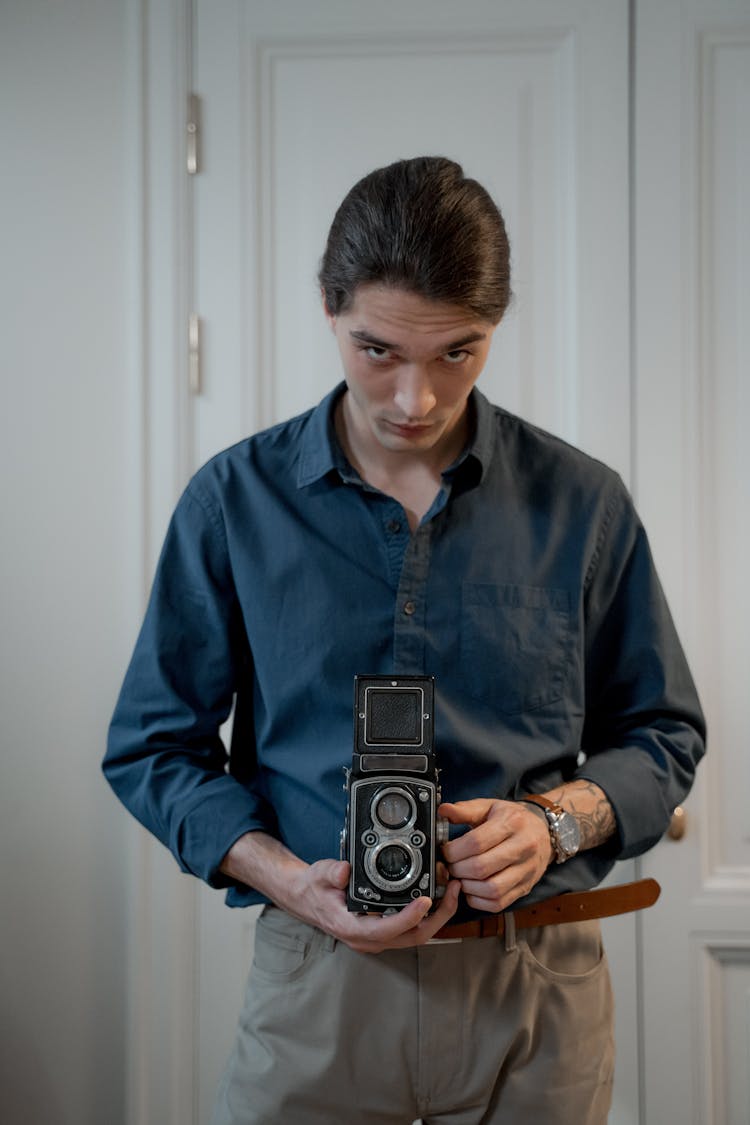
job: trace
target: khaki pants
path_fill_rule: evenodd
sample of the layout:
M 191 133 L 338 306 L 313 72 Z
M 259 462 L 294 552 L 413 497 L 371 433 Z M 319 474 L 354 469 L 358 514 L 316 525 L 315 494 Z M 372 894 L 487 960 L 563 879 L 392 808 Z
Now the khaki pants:
M 213 1125 L 407 1125 L 420 1115 L 426 1125 L 478 1125 L 482 1123 L 565 1125 L 605 1125 L 610 1105 L 614 1062 L 612 989 L 597 922 L 575 923 L 523 931 L 504 939 L 472 939 L 374 955 L 358 954 L 276 908 L 267 907 L 257 925 L 254 961 L 233 1055 L 217 1097 Z

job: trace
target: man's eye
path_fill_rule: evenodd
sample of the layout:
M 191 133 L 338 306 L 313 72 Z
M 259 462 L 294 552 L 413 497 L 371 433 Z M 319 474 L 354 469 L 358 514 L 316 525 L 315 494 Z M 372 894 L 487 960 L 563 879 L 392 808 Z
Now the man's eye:
M 467 351 L 462 349 L 446 353 L 443 357 L 446 362 L 450 365 L 457 365 L 463 363 L 470 353 Z
M 381 362 L 388 359 L 390 355 L 389 349 L 372 345 L 366 347 L 365 351 L 367 356 L 371 359 L 377 362 Z

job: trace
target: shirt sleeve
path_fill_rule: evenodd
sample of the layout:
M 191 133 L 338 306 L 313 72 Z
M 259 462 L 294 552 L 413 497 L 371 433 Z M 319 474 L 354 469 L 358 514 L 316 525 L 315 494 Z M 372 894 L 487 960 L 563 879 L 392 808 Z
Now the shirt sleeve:
M 582 749 L 588 758 L 576 775 L 597 783 L 609 797 L 617 820 L 620 850 L 615 858 L 626 859 L 643 853 L 662 838 L 674 809 L 690 790 L 697 765 L 705 751 L 705 725 L 696 690 L 651 557 L 647 536 L 621 483 L 610 500 L 586 579 L 585 600 L 586 632 L 586 717 Z
M 248 830 L 262 830 L 277 835 L 276 820 L 259 784 L 247 708 L 252 706 L 251 658 L 229 562 L 223 518 L 194 482 L 183 495 L 172 519 L 161 554 L 146 614 L 111 722 L 103 771 L 115 792 L 132 814 L 171 850 L 183 871 L 192 873 L 217 888 L 234 885 L 218 868 L 231 845 Z M 228 756 L 219 731 L 229 717 L 235 696 L 243 713 L 242 782 L 227 772 Z

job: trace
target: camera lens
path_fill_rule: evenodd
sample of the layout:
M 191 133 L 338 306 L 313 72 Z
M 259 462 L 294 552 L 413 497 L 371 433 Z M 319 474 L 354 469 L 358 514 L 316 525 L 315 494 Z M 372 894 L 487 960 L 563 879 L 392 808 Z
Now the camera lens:
M 397 845 L 389 845 L 381 850 L 377 856 L 376 867 L 381 876 L 390 881 L 398 881 L 404 878 L 410 870 L 411 864 L 411 858 L 405 849 Z
M 385 827 L 389 829 L 399 829 L 409 824 L 412 819 L 414 811 L 413 803 L 407 795 L 397 790 L 389 790 L 381 796 L 376 801 L 373 811 L 375 818 Z
M 381 839 L 381 843 L 372 848 L 365 848 L 363 859 L 364 869 L 372 884 L 384 891 L 391 893 L 402 891 L 413 886 L 422 872 L 423 862 L 421 852 L 413 847 L 406 839 L 395 838 L 390 841 Z

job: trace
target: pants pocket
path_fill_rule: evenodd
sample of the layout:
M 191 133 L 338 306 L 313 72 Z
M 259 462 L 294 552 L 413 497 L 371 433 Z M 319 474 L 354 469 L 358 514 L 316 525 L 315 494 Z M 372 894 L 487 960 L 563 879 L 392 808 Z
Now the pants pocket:
M 531 971 L 551 981 L 574 984 L 588 981 L 600 974 L 606 968 L 606 964 L 599 921 L 589 921 L 547 926 L 519 931 L 518 948 Z
M 303 972 L 307 963 L 314 955 L 316 945 L 314 929 L 292 918 L 277 908 L 267 906 L 256 923 L 254 953 L 252 971 L 254 975 L 277 981 L 293 980 Z

